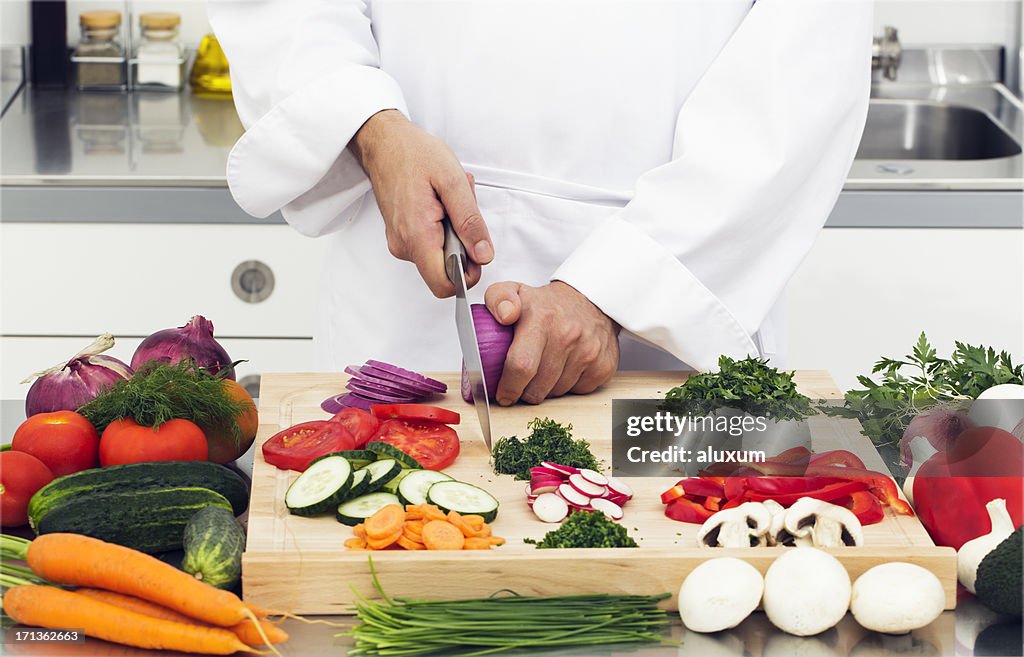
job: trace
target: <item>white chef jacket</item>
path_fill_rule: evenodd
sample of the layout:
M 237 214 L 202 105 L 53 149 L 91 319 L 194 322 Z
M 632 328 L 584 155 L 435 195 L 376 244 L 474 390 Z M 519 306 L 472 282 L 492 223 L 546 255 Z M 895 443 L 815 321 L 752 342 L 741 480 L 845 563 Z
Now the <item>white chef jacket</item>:
M 621 368 L 714 368 L 719 356 L 773 355 L 785 329 L 773 309 L 836 201 L 862 134 L 870 88 L 872 2 L 860 0 L 615 0 L 210 0 L 209 16 L 231 64 L 235 103 L 247 131 L 233 149 L 226 170 L 231 193 L 244 211 L 262 218 L 278 210 L 301 234 L 332 239 L 323 276 L 314 368 L 334 370 L 375 357 L 422 370 L 456 370 L 460 361 L 452 301 L 433 298 L 412 264 L 391 257 L 369 180 L 346 146 L 367 117 L 392 107 L 446 143 L 476 180 L 477 200 L 493 239 L 495 257 L 470 295 L 480 302 L 487 285 L 507 279 L 538 286 L 557 279 L 572 285 L 624 328 Z

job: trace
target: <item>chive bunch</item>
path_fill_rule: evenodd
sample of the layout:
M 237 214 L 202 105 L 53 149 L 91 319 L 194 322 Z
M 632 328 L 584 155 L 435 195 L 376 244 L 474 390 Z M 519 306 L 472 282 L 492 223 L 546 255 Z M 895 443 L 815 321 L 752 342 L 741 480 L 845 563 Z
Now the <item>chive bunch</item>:
M 389 598 L 384 593 L 374 572 L 374 585 L 383 597 L 382 601 L 361 600 L 355 607 L 359 623 L 353 629 L 337 636 L 352 636 L 355 640 L 355 648 L 347 654 L 354 656 L 390 656 L 399 657 L 435 653 L 464 657 L 493 654 L 521 648 L 604 645 L 637 642 L 670 642 L 657 631 L 670 622 L 667 612 L 658 608 L 659 601 L 669 597 L 668 593 L 652 596 L 595 594 L 589 595 L 529 597 L 508 592 L 504 595 L 487 598 L 438 601 Z

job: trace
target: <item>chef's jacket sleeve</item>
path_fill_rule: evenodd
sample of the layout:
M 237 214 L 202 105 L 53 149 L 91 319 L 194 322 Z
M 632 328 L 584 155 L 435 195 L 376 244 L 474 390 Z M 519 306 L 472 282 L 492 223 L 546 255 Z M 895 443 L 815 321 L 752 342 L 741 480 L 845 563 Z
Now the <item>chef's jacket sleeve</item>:
M 379 56 L 365 0 L 210 0 L 208 11 L 211 24 L 229 60 L 235 105 L 246 131 L 229 154 L 226 179 L 237 204 L 249 214 L 262 218 L 280 209 L 290 224 L 306 235 L 318 235 L 335 230 L 354 216 L 371 185 L 362 168 L 346 146 L 365 121 L 379 110 L 397 109 L 407 114 L 404 98 L 395 80 L 379 68 Z
M 629 332 L 701 370 L 714 369 L 720 353 L 736 358 L 758 354 L 753 337 L 814 241 L 841 190 L 863 131 L 870 92 L 872 3 L 860 0 L 761 0 L 756 3 L 683 104 L 676 123 L 671 161 L 640 176 L 632 199 L 623 210 L 594 229 L 551 276 L 576 288 Z

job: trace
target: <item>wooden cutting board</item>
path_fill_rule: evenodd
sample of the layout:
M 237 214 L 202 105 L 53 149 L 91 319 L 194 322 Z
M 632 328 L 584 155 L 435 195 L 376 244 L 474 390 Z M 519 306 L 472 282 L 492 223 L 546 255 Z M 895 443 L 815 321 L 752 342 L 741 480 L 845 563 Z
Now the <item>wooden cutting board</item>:
M 697 525 L 675 522 L 665 517 L 659 495 L 679 478 L 673 477 L 629 478 L 636 495 L 626 506 L 623 523 L 641 547 L 634 549 L 537 549 L 522 539 L 538 539 L 555 526 L 539 522 L 525 504 L 525 482 L 493 473 L 473 407 L 460 399 L 458 373 L 431 374 L 449 385 L 449 392 L 429 402 L 461 412 L 461 456 L 447 472 L 457 479 L 484 487 L 502 502 L 493 532 L 508 539 L 507 545 L 487 551 L 387 551 L 371 553 L 384 590 L 391 595 L 425 598 L 485 597 L 500 589 L 511 589 L 528 596 L 582 593 L 676 594 L 686 574 L 705 559 L 728 555 L 745 559 L 763 572 L 785 548 L 703 549 L 696 547 Z M 279 470 L 265 462 L 258 448 L 254 461 L 247 547 L 243 559 L 244 599 L 262 606 L 304 614 L 349 614 L 356 593 L 374 598 L 366 552 L 345 550 L 342 542 L 353 535 L 351 528 L 337 522 L 332 515 L 309 518 L 290 515 L 283 504 L 284 493 L 298 473 Z M 594 394 L 550 400 L 539 406 L 492 407 L 492 436 L 526 435 L 527 421 L 539 416 L 573 424 L 575 437 L 587 438 L 599 459 L 611 463 L 612 399 L 656 399 L 686 378 L 678 372 L 620 372 L 612 381 Z M 914 562 L 937 574 L 945 589 L 948 609 L 955 608 L 956 554 L 951 548 L 936 547 L 916 517 L 887 515 L 885 521 L 864 528 L 865 546 L 832 550 L 854 578 L 874 565 L 892 561 Z M 264 374 L 259 399 L 260 425 L 257 446 L 284 427 L 328 416 L 320 408 L 321 401 L 344 390 L 347 374 Z M 815 451 L 843 448 L 857 453 L 871 470 L 886 471 L 880 457 L 855 420 L 815 417 L 808 419 Z M 798 389 L 815 400 L 842 397 L 826 371 L 797 371 Z M 676 609 L 675 596 L 664 605 Z

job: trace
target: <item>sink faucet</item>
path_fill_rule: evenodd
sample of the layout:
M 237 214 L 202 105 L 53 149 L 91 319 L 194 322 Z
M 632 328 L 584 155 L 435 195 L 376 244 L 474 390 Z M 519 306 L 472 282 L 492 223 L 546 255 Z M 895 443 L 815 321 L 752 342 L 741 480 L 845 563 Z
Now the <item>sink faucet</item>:
M 896 80 L 898 67 L 901 61 L 902 48 L 898 38 L 897 29 L 892 26 L 884 26 L 884 36 L 875 36 L 873 40 L 872 55 L 872 69 L 881 69 L 885 78 L 892 81 Z

